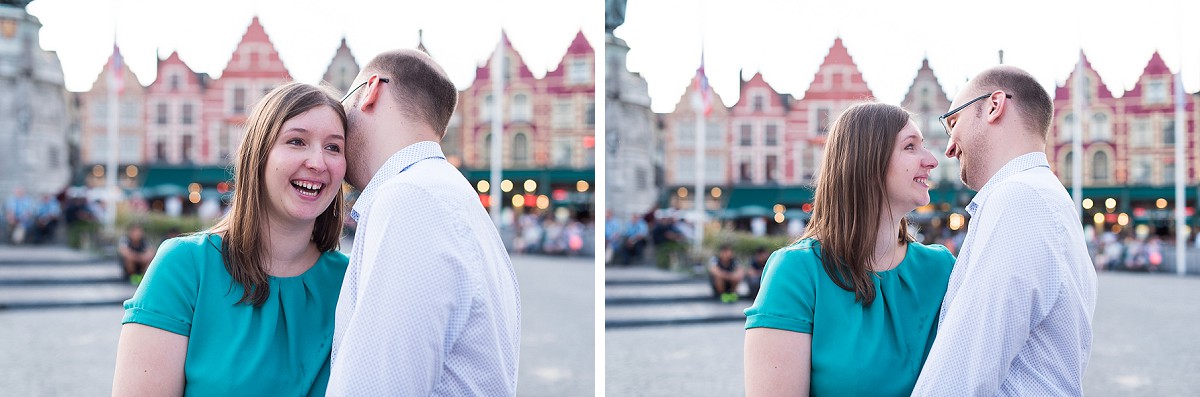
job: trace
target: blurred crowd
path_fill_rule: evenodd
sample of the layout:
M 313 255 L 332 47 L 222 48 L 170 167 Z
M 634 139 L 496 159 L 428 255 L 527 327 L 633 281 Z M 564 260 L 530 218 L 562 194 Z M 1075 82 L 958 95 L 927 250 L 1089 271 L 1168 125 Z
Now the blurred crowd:
M 592 253 L 594 230 L 593 225 L 585 223 L 573 218 L 561 220 L 547 214 L 528 213 L 520 216 L 517 221 L 512 246 L 514 253 L 529 254 L 565 255 L 570 256 L 586 255 Z

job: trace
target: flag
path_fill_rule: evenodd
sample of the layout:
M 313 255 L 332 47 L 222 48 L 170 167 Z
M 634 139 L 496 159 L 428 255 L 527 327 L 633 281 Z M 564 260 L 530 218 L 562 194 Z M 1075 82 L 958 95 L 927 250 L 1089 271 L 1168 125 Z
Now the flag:
M 123 75 L 123 59 L 115 42 L 113 45 L 113 50 L 112 59 L 109 77 L 109 81 L 110 89 L 115 89 L 118 94 L 123 93 L 124 86 Z
M 696 103 L 697 107 L 703 109 L 704 116 L 710 116 L 712 111 L 712 99 L 711 88 L 709 85 L 708 80 L 705 74 L 703 62 L 703 56 L 702 58 L 701 64 L 697 72 L 697 75 L 694 81 L 694 85 L 696 89 Z

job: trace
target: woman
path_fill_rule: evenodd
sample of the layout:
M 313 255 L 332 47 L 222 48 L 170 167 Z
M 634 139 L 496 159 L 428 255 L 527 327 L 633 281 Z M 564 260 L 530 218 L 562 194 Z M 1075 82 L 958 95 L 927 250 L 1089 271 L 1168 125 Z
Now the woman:
M 918 244 L 909 233 L 905 215 L 917 207 L 929 204 L 927 177 L 938 161 L 923 146 L 923 137 L 904 109 L 887 104 L 867 103 L 852 106 L 838 117 L 829 134 L 815 193 L 812 218 L 800 240 L 773 253 L 765 268 L 761 290 L 753 306 L 746 310 L 745 377 L 748 396 L 842 395 L 909 396 L 933 340 L 938 313 L 955 258 L 943 246 Z
M 343 151 L 347 123 L 342 106 L 322 88 L 291 82 L 268 93 L 250 114 L 235 169 L 235 193 L 229 214 L 208 231 L 164 241 L 137 293 L 126 302 L 113 387 L 113 395 L 324 395 L 328 375 L 335 306 L 349 258 L 336 250 L 341 236 L 343 201 L 341 187 L 346 167 Z

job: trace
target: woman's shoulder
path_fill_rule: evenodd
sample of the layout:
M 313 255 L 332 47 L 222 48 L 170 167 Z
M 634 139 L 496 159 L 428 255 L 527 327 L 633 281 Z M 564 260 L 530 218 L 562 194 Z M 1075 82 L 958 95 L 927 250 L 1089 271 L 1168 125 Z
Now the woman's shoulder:
M 918 257 L 927 261 L 931 260 L 937 263 L 942 264 L 953 265 L 955 258 L 948 248 L 941 244 L 925 244 L 917 242 L 912 242 L 909 246 L 910 252 Z
M 335 266 L 344 272 L 349 263 L 349 257 L 344 252 L 334 249 L 321 254 L 321 260 Z
M 813 266 L 820 267 L 819 248 L 819 242 L 813 238 L 804 238 L 778 249 L 772 253 L 767 262 L 767 267 L 785 268 L 798 270 L 811 268 Z

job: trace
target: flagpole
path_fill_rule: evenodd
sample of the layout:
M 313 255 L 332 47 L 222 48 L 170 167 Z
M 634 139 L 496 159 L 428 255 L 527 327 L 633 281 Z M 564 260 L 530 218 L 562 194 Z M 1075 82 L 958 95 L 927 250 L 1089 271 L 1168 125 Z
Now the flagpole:
M 1175 187 L 1175 219 L 1176 241 L 1176 264 L 1177 274 L 1181 276 L 1186 274 L 1185 247 L 1187 236 L 1185 229 L 1185 210 L 1186 203 L 1184 194 L 1185 174 L 1188 167 L 1184 160 L 1184 147 L 1187 143 L 1184 133 L 1185 120 L 1184 115 L 1184 90 L 1182 84 L 1182 67 L 1175 76 L 1174 88 L 1175 100 L 1174 137 L 1175 173 L 1174 177 Z
M 695 94 L 699 100 L 693 101 L 696 125 L 695 132 L 695 167 L 694 208 L 695 214 L 693 228 L 694 228 L 693 251 L 696 255 L 700 255 L 703 246 L 704 226 L 706 220 L 704 204 L 705 198 L 705 168 L 704 157 L 706 149 L 706 141 L 707 137 L 705 120 L 711 104 L 711 98 L 707 97 L 709 88 L 704 68 L 704 62 L 703 39 L 701 49 L 701 63 L 695 81 L 696 89 Z
M 494 106 L 491 112 L 490 163 L 490 203 L 489 210 L 493 221 L 498 229 L 501 225 L 501 208 L 503 207 L 501 185 L 502 163 L 501 164 L 503 121 L 503 96 L 504 76 L 503 69 L 506 67 L 503 54 L 504 48 L 504 33 L 501 29 L 501 35 L 491 61 L 490 76 L 492 83 L 492 94 Z
M 118 136 L 119 98 L 118 91 L 121 87 L 117 86 L 123 83 L 121 55 L 115 41 L 114 35 L 113 53 L 110 63 L 110 72 L 108 82 L 108 92 L 107 99 L 108 103 L 107 136 L 108 151 L 105 172 L 106 181 L 105 198 L 104 225 L 107 231 L 115 235 L 116 201 L 118 189 L 117 183 L 118 151 L 119 142 Z
M 1083 154 L 1082 141 L 1085 90 L 1089 88 L 1084 85 L 1084 55 L 1081 48 L 1075 74 L 1075 84 L 1072 96 L 1076 121 L 1072 141 L 1072 194 L 1074 207 L 1082 222 L 1082 160 Z
M 693 250 L 697 255 L 701 252 L 705 219 L 704 204 L 705 194 L 704 190 L 705 184 L 705 178 L 704 153 L 706 149 L 706 136 L 705 109 L 703 105 L 695 109 L 696 134 L 695 139 L 696 143 L 695 160 L 696 180 L 693 195 L 694 195 L 695 207 Z M 696 87 L 699 89 L 705 89 L 702 87 Z M 704 95 L 698 91 L 698 95 Z M 703 68 L 700 73 L 703 74 Z M 701 75 L 697 78 L 703 78 Z

